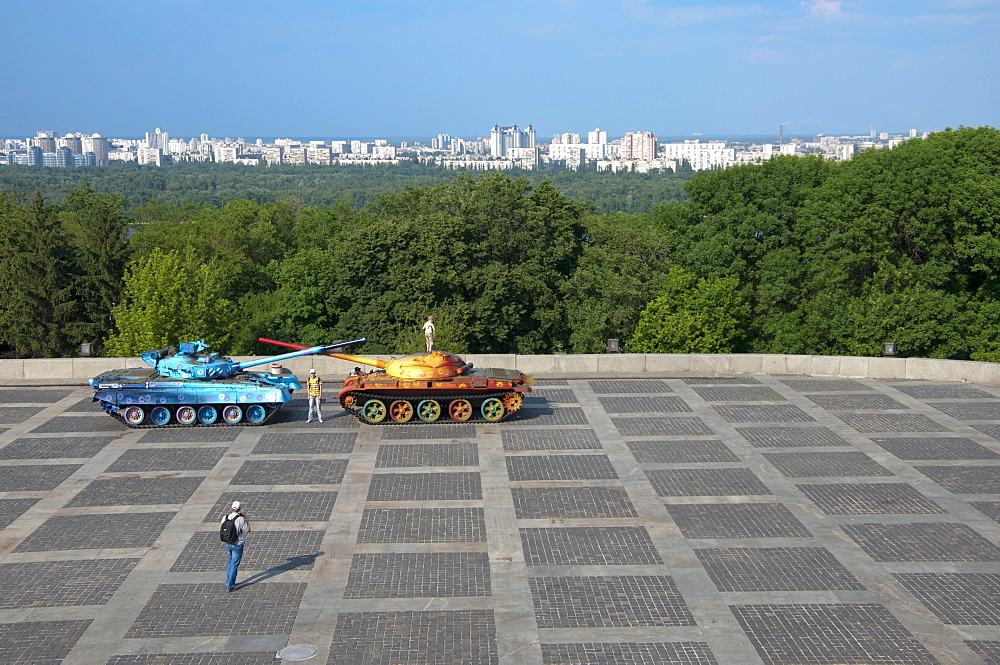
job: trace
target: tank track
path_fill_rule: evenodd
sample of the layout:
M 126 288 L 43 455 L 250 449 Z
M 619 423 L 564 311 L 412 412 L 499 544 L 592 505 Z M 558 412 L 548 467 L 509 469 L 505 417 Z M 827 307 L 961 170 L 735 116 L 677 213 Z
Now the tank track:
M 144 421 L 142 424 L 136 425 L 129 424 L 120 413 L 120 410 L 111 411 L 104 411 L 109 415 L 131 429 L 163 429 L 205 427 L 252 427 L 265 425 L 277 412 L 280 408 L 262 404 L 268 412 L 264 419 L 259 423 L 251 423 L 244 420 L 238 423 L 217 422 L 210 424 L 204 424 L 197 421 L 190 424 L 184 424 L 173 422 L 163 425 L 150 424 Z
M 446 405 L 442 405 L 442 415 L 435 421 L 426 423 L 415 414 L 408 422 L 398 422 L 394 420 L 387 414 L 384 420 L 378 423 L 372 423 L 365 419 L 360 408 L 367 399 L 378 399 L 383 401 L 387 407 L 394 401 L 401 399 L 405 399 L 418 402 L 427 399 L 433 399 L 441 402 L 445 402 L 456 399 L 467 399 L 479 402 L 494 397 L 500 399 L 515 392 L 510 390 L 477 393 L 471 396 L 467 393 L 453 393 L 423 394 L 415 396 L 409 396 L 390 393 L 380 393 L 361 390 L 350 394 L 366 398 L 360 399 L 361 405 L 354 407 L 348 407 L 341 402 L 341 406 L 356 417 L 361 423 L 372 426 L 407 426 L 415 423 L 432 424 L 454 424 L 458 425 L 473 422 L 491 423 L 502 422 L 513 412 L 506 413 L 501 419 L 494 421 L 488 421 L 483 418 L 479 409 L 473 409 L 473 415 L 466 421 L 457 421 L 448 417 L 444 410 Z

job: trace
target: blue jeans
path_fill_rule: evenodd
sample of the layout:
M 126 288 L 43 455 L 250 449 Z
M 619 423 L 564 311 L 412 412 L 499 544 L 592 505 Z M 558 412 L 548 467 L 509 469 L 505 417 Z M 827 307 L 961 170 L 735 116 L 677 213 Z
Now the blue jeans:
M 244 544 L 229 544 L 225 544 L 229 558 L 226 573 L 226 586 L 227 590 L 231 590 L 235 588 L 236 579 L 239 567 L 243 554 Z

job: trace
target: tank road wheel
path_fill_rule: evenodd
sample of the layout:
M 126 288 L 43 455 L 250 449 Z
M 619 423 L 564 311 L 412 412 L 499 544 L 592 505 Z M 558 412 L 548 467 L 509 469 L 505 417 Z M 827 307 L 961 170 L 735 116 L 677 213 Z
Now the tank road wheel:
M 457 399 L 450 402 L 448 409 L 450 417 L 456 421 L 467 421 L 472 415 L 473 410 L 470 402 L 465 399 Z
M 123 417 L 126 423 L 131 426 L 136 426 L 141 424 L 145 419 L 145 413 L 141 407 L 137 406 L 129 406 L 123 410 Z
M 150 421 L 157 426 L 163 426 L 170 422 L 171 415 L 169 409 L 163 406 L 156 406 L 150 412 Z
M 417 407 L 417 414 L 420 419 L 425 422 L 433 422 L 439 419 L 441 412 L 441 405 L 435 400 L 427 399 L 429 400 L 422 400 Z
M 246 412 L 246 419 L 249 423 L 257 425 L 261 423 L 265 420 L 267 413 L 263 406 L 255 404 L 247 407 Z
M 197 417 L 196 411 L 193 406 L 184 405 L 178 407 L 175 413 L 176 420 L 183 425 L 191 425 L 196 421 Z
M 503 404 L 499 398 L 490 398 L 482 402 L 481 409 L 482 416 L 488 421 L 493 422 L 502 419 L 505 414 L 505 409 Z
M 366 402 L 362 409 L 362 414 L 367 422 L 374 424 L 382 422 L 385 418 L 387 414 L 387 410 L 385 404 L 381 400 L 375 399 L 371 399 Z
M 512 392 L 504 396 L 503 402 L 505 409 L 509 412 L 513 412 L 519 410 L 523 403 L 523 398 L 521 394 L 516 392 Z
M 414 410 L 413 406 L 409 401 L 403 400 L 396 400 L 390 405 L 389 412 L 390 417 L 396 422 L 403 423 L 410 421 L 414 414 Z
M 215 423 L 218 418 L 218 411 L 214 406 L 206 405 L 199 408 L 197 414 L 198 416 L 198 420 L 201 424 L 208 425 Z
M 229 424 L 234 424 L 239 423 L 243 416 L 243 411 L 238 405 L 226 405 L 222 411 L 222 416 L 224 421 Z

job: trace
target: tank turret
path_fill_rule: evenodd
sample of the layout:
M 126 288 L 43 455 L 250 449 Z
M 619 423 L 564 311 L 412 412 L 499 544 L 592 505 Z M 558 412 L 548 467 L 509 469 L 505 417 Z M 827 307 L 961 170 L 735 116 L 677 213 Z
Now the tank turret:
M 209 347 L 203 340 L 180 344 L 180 351 L 172 347 L 145 351 L 140 357 L 152 369 L 123 369 L 106 372 L 90 380 L 90 386 L 96 389 L 94 400 L 99 402 L 103 410 L 131 427 L 149 427 L 206 425 L 263 424 L 301 387 L 296 377 L 280 365 L 280 361 L 295 357 L 325 353 L 366 341 L 358 339 L 311 347 L 302 347 L 293 352 L 251 361 L 237 362 L 218 353 L 204 353 Z M 249 368 L 270 363 L 270 372 L 248 372 Z
M 474 417 L 493 422 L 498 421 L 518 410 L 523 402 L 523 394 L 530 393 L 533 378 L 516 370 L 494 368 L 478 369 L 455 354 L 434 350 L 426 353 L 403 356 L 370 358 L 322 350 L 323 355 L 377 368 L 365 373 L 359 367 L 346 379 L 338 396 L 342 405 L 364 422 L 375 424 L 394 422 L 403 423 L 416 419 L 428 422 L 437 421 L 444 414 L 453 421 L 466 421 Z M 259 338 L 263 342 L 294 349 L 306 349 L 304 345 Z

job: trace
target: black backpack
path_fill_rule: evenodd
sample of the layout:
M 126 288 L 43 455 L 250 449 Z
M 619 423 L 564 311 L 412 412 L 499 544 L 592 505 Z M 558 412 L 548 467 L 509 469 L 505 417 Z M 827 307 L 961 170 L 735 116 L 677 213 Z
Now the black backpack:
M 241 515 L 237 514 L 233 519 L 228 514 L 225 518 L 221 525 L 220 532 L 220 539 L 223 543 L 232 544 L 236 544 L 239 539 L 239 529 L 237 528 L 236 521 Z

